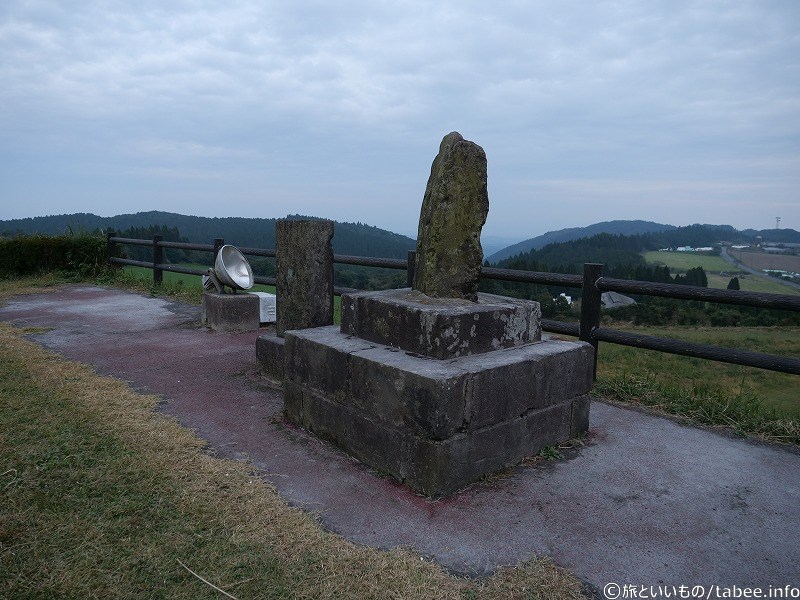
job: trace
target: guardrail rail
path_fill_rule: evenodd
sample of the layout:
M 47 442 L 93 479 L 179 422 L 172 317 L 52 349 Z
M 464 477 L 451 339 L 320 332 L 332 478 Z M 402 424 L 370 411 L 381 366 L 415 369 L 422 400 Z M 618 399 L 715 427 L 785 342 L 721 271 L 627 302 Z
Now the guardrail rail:
M 800 375 L 800 358 L 767 354 L 627 332 L 601 326 L 602 303 L 601 294 L 606 291 L 678 299 L 800 312 L 800 296 L 729 290 L 721 290 L 674 284 L 657 283 L 602 277 L 603 264 L 586 263 L 583 275 L 575 275 L 484 267 L 481 274 L 481 278 L 582 289 L 580 322 L 567 322 L 542 319 L 543 331 L 575 337 L 592 345 L 595 350 L 595 372 L 599 342 L 610 343 Z M 110 230 L 108 236 L 108 259 L 110 264 L 138 266 L 152 269 L 154 285 L 161 285 L 164 271 L 201 276 L 206 271 L 164 263 L 164 249 L 171 248 L 216 253 L 224 244 L 224 238 L 215 238 L 213 244 L 200 244 L 164 241 L 159 234 L 148 240 L 118 237 Z M 334 263 L 403 270 L 407 271 L 407 287 L 413 282 L 414 252 L 409 252 L 407 260 L 343 255 L 334 255 Z M 153 261 L 140 261 L 116 257 L 118 245 L 150 246 L 153 250 Z M 275 257 L 277 252 L 273 249 L 239 247 L 244 255 L 263 257 Z M 256 284 L 275 285 L 275 277 L 256 276 L 254 280 Z M 334 287 L 334 293 L 338 295 L 360 291 L 352 288 Z

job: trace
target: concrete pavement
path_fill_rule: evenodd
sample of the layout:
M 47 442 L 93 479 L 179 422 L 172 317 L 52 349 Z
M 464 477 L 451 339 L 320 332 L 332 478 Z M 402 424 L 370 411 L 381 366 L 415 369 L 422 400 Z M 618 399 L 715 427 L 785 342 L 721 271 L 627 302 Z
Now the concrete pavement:
M 483 575 L 502 565 L 512 565 L 535 554 L 547 555 L 599 589 L 608 583 L 647 585 L 800 585 L 800 455 L 795 450 L 736 439 L 713 431 L 681 425 L 669 419 L 596 401 L 592 406 L 589 435 L 584 446 L 563 460 L 525 465 L 441 501 L 427 500 L 376 474 L 334 448 L 281 421 L 282 395 L 256 373 L 255 338 L 263 331 L 223 335 L 199 327 L 199 308 L 113 289 L 77 285 L 52 293 L 15 298 L 0 309 L 0 319 L 17 325 L 53 328 L 30 337 L 68 358 L 93 365 L 98 372 L 129 381 L 135 389 L 164 395 L 163 409 L 206 440 L 220 456 L 250 461 L 290 503 L 318 514 L 323 525 L 355 542 L 383 548 L 409 546 L 459 573 Z

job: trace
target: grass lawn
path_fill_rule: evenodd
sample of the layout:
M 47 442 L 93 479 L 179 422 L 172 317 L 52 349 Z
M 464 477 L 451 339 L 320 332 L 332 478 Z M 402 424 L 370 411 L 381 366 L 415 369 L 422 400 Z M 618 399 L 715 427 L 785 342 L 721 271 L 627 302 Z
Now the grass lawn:
M 730 427 L 742 433 L 794 444 L 800 444 L 800 376 L 633 348 L 601 342 L 598 363 L 598 376 L 595 393 L 613 399 L 652 406 L 700 423 Z M 641 327 L 615 327 L 644 334 L 787 356 L 800 357 L 800 328 L 735 327 L 725 328 L 671 328 L 667 330 Z
M 163 274 L 163 282 L 169 285 L 182 285 L 189 289 L 194 288 L 202 289 L 200 276 L 165 271 Z M 145 282 L 152 285 L 153 275 L 152 269 L 142 267 L 130 266 L 124 266 L 122 270 L 125 274 L 133 278 L 140 279 Z M 254 285 L 251 291 L 263 291 L 271 293 L 275 293 L 275 286 L 258 285 Z M 208 267 L 204 265 L 192 264 L 180 265 L 188 268 L 203 269 Z
M 536 559 L 481 580 L 458 578 L 409 549 L 380 550 L 358 546 L 322 529 L 314 515 L 286 505 L 271 485 L 260 479 L 249 464 L 213 458 L 193 432 L 155 410 L 160 398 L 134 392 L 125 382 L 97 375 L 90 367 L 63 359 L 24 338 L 26 331 L 0 324 L 0 598 L 221 598 L 212 585 L 237 598 L 581 598 L 582 584 L 571 575 L 547 561 Z M 23 291 L 43 292 L 59 281 L 50 277 L 0 283 L 0 300 Z

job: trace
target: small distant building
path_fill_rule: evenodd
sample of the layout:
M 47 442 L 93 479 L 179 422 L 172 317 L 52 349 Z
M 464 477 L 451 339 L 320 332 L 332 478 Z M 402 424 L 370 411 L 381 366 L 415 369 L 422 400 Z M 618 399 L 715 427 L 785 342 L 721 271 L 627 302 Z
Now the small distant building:
M 601 303 L 603 308 L 610 309 L 619 308 L 625 306 L 636 304 L 636 301 L 632 298 L 613 291 L 601 293 Z
M 564 293 L 560 293 L 559 297 L 563 298 L 566 300 L 567 304 L 571 306 L 573 302 L 571 296 Z M 554 298 L 555 301 L 559 298 Z
M 696 248 L 689 246 L 680 246 L 676 248 L 676 251 L 681 252 L 712 252 L 714 249 L 711 247 L 700 247 Z

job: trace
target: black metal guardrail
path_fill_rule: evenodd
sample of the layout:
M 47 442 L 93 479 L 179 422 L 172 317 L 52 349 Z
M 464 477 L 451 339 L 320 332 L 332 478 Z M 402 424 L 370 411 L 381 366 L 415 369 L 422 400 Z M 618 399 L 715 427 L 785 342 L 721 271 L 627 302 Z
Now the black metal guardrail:
M 586 263 L 583 275 L 574 275 L 483 267 L 481 278 L 582 289 L 580 321 L 576 323 L 542 319 L 543 331 L 576 337 L 591 344 L 595 350 L 595 372 L 599 342 L 604 342 L 800 375 L 800 359 L 796 358 L 741 350 L 626 332 L 601 326 L 602 293 L 608 291 L 641 295 L 800 312 L 800 296 L 703 288 L 690 286 L 608 278 L 602 276 L 603 264 Z M 213 244 L 198 244 L 163 241 L 159 234 L 150 240 L 117 237 L 112 230 L 108 234 L 108 261 L 112 264 L 137 266 L 152 269 L 154 284 L 161 285 L 164 271 L 200 276 L 206 271 L 165 263 L 163 251 L 167 248 L 202 251 L 216 253 L 224 244 L 224 239 L 216 238 Z M 343 255 L 334 255 L 334 263 L 405 270 L 409 288 L 413 279 L 414 252 L 409 252 L 407 260 Z M 152 246 L 154 259 L 149 262 L 116 257 L 117 245 Z M 276 257 L 276 250 L 240 247 L 240 251 L 246 255 L 262 257 Z M 276 285 L 275 277 L 255 276 L 255 284 Z M 360 291 L 352 288 L 335 287 L 335 295 Z

